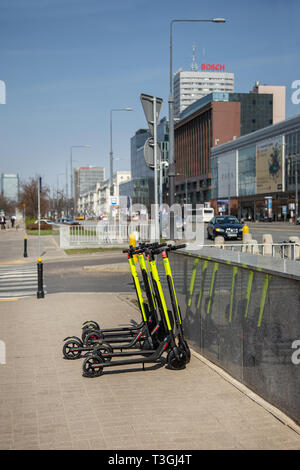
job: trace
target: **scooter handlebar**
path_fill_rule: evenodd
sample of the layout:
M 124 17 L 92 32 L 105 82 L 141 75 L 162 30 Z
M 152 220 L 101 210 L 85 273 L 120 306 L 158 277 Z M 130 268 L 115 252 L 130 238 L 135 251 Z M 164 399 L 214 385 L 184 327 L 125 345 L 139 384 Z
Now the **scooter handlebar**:
M 169 251 L 172 251 L 184 248 L 186 247 L 186 244 L 181 244 L 179 245 L 168 245 L 167 249 L 165 250 Z
M 145 252 L 147 250 L 159 249 L 160 248 L 165 247 L 168 245 L 165 243 L 160 243 L 156 242 L 151 244 L 141 243 L 140 245 L 136 247 L 131 246 L 127 249 L 121 251 L 124 253 L 126 253 L 137 254 Z
M 179 245 L 169 245 L 162 247 L 156 248 L 158 249 L 151 250 L 154 255 L 156 255 L 162 253 L 164 251 L 172 251 L 187 247 L 186 246 L 186 244 L 183 244 Z

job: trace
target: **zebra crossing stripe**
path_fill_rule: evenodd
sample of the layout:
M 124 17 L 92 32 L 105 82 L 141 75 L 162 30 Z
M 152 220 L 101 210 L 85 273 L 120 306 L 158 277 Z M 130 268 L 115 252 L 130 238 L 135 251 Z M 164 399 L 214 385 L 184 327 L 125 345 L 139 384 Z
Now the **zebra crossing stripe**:
M 2 265 L 0 268 L 0 300 L 14 299 L 19 297 L 35 295 L 37 291 L 37 279 L 38 281 L 37 271 L 36 267 L 32 265 L 26 266 L 22 266 Z

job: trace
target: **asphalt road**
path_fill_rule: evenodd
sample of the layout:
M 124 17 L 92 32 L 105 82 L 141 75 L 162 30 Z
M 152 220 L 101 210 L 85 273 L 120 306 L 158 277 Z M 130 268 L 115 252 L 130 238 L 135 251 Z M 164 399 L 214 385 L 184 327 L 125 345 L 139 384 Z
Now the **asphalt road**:
M 65 259 L 62 261 L 53 261 L 45 263 L 44 268 L 44 275 L 47 293 L 66 292 L 134 292 L 134 288 L 129 269 L 128 273 L 120 272 L 90 272 L 83 270 L 84 266 L 89 266 L 103 264 L 123 263 L 125 259 L 123 254 L 119 253 L 115 255 L 105 256 L 97 256 L 82 258 Z M 273 237 L 274 243 L 283 241 L 294 235 L 300 236 L 300 226 L 283 226 L 272 224 L 256 225 L 250 223 L 249 227 L 254 239 L 261 243 L 263 234 L 270 233 Z M 206 238 L 206 228 L 205 230 L 205 244 L 211 244 L 212 242 Z M 225 243 L 242 243 L 232 241 Z
M 291 225 L 292 226 L 285 225 L 283 226 L 279 224 L 275 224 L 269 223 L 271 224 L 249 224 L 249 230 L 252 235 L 252 238 L 257 240 L 258 243 L 262 243 L 264 234 L 271 234 L 273 238 L 273 243 L 279 243 L 283 241 L 288 241 L 290 236 L 296 236 L 300 237 L 300 225 L 295 225 L 297 226 Z M 205 226 L 205 244 L 213 244 L 213 242 L 207 239 L 207 231 Z M 240 241 L 229 240 L 231 241 L 226 241 L 226 243 L 242 243 Z
M 134 288 L 128 266 L 128 273 L 120 272 L 88 272 L 84 270 L 84 266 L 90 266 L 94 265 L 119 263 L 124 262 L 124 255 L 118 255 L 114 256 L 102 258 L 98 257 L 87 259 L 75 259 L 65 260 L 61 262 L 56 261 L 45 263 L 44 268 L 44 281 L 46 285 L 46 289 L 47 293 L 69 292 L 134 292 Z

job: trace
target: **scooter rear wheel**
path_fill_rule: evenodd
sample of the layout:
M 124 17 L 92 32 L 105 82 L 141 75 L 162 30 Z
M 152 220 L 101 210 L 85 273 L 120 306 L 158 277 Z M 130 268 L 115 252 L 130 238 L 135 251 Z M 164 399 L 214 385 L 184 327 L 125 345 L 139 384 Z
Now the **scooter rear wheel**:
M 103 366 L 100 364 L 103 364 L 104 360 L 100 356 L 96 355 L 90 355 L 84 360 L 83 367 L 83 376 L 86 377 L 92 378 L 100 376 L 103 374 Z M 92 367 L 96 365 L 98 367 Z
M 167 362 L 170 369 L 175 370 L 180 370 L 185 368 L 188 361 L 187 359 L 187 355 L 185 351 L 182 347 L 177 347 L 178 354 L 178 358 L 176 355 L 175 348 L 169 351 L 168 355 L 167 356 Z
M 97 346 L 94 346 L 93 354 L 100 355 L 101 359 L 102 359 L 105 361 L 111 361 L 111 354 L 114 352 L 113 349 L 109 343 L 102 343 Z
M 92 345 L 95 340 L 103 340 L 104 336 L 100 331 L 96 330 L 90 330 L 84 335 L 84 339 L 83 340 L 86 345 Z
M 95 321 L 89 320 L 91 321 L 88 321 L 84 322 L 83 326 L 83 330 L 89 327 L 97 329 L 101 330 L 100 329 L 100 324 Z

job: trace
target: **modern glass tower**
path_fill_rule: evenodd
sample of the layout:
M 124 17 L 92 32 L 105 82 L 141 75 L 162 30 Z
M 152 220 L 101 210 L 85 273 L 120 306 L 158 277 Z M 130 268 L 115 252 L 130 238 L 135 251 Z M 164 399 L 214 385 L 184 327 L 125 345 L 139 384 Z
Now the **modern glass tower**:
M 1 177 L 1 195 L 6 198 L 9 202 L 13 202 L 14 203 L 18 202 L 19 196 L 19 175 L 17 174 L 2 174 Z

